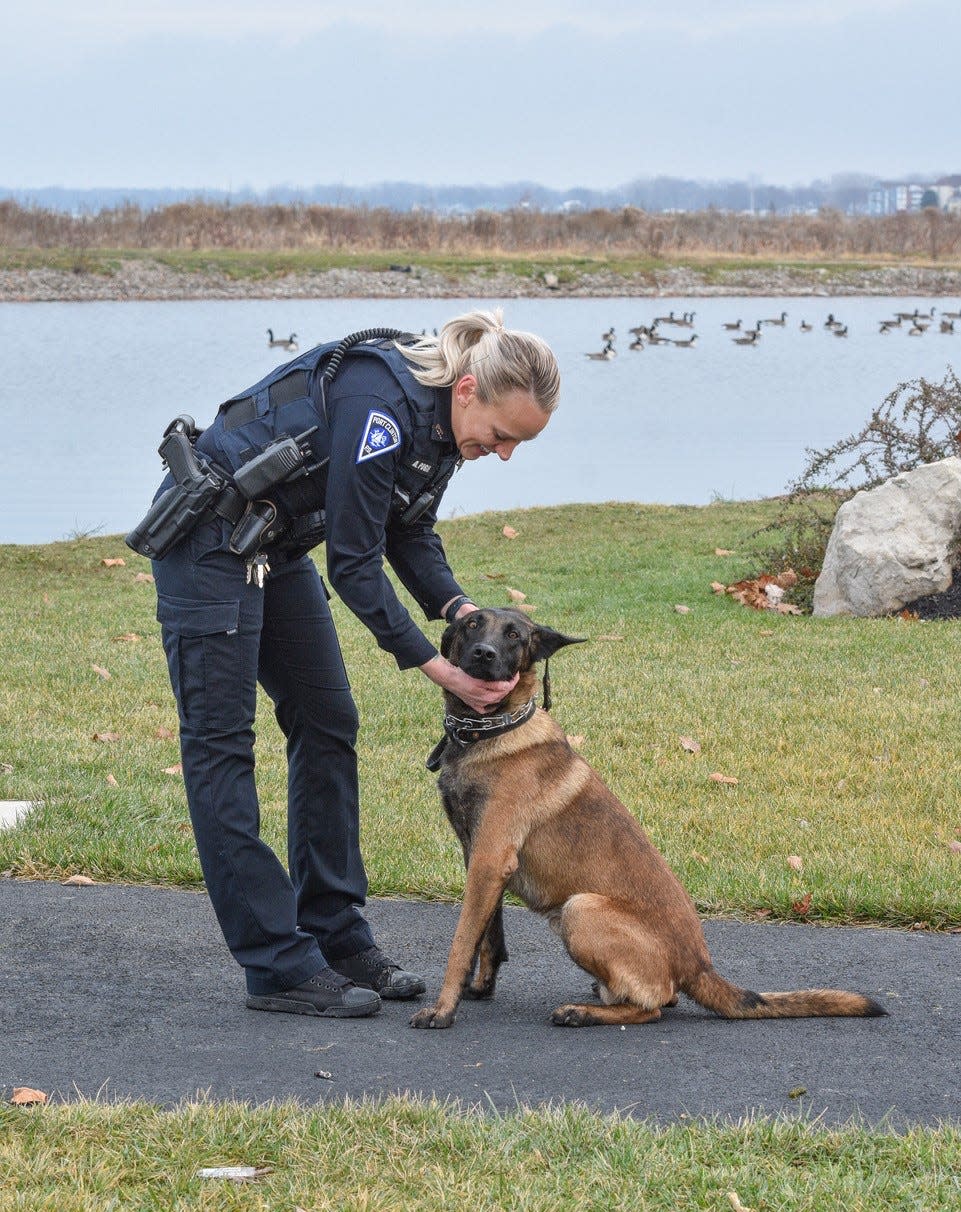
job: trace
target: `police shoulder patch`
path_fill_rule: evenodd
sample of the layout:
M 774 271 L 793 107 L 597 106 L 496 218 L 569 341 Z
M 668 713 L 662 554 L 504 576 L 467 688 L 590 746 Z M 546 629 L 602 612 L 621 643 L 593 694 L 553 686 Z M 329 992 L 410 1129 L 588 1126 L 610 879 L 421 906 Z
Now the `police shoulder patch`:
M 368 415 L 358 449 L 356 460 L 357 464 L 397 449 L 401 444 L 401 436 L 399 424 L 387 413 L 371 409 Z

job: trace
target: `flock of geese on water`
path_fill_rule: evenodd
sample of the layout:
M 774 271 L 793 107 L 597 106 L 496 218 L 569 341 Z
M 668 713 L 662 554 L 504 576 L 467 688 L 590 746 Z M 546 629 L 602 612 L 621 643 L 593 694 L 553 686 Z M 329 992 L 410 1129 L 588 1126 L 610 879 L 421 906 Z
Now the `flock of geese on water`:
M 678 317 L 672 309 L 668 315 L 655 317 L 650 324 L 632 327 L 627 331 L 633 338 L 628 348 L 637 352 L 647 346 L 668 345 L 680 348 L 693 348 L 698 338 L 696 331 L 685 337 L 671 337 L 659 328 L 663 326 L 693 330 L 695 311 L 685 312 Z M 879 320 L 880 334 L 889 334 L 895 329 L 902 329 L 910 336 L 922 336 L 935 322 L 936 307 L 931 306 L 926 313 L 917 308 L 910 312 L 896 312 L 893 318 Z M 732 334 L 731 338 L 736 345 L 753 346 L 759 342 L 764 326 L 786 328 L 788 312 L 782 311 L 779 317 L 758 319 L 752 328 L 743 328 L 741 319 L 721 324 L 723 329 Z M 613 326 L 601 334 L 602 350 L 585 354 L 589 360 L 610 361 L 618 355 L 615 346 L 616 334 Z M 943 334 L 954 334 L 956 321 L 961 319 L 961 311 L 941 311 L 937 330 Z M 836 337 L 843 338 L 848 337 L 848 325 L 829 313 L 822 327 Z M 811 332 L 814 326 L 802 318 L 799 325 L 800 332 Z

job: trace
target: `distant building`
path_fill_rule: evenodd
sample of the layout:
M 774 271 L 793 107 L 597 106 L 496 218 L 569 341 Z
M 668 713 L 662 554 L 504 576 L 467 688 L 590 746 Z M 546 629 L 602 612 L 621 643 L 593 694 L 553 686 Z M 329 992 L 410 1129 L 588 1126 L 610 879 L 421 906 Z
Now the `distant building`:
M 961 175 L 953 175 L 938 179 L 931 188 L 937 193 L 940 207 L 946 212 L 954 214 L 961 214 Z
M 882 182 L 877 183 L 869 192 L 868 213 L 874 215 L 888 215 L 903 211 L 918 211 L 921 207 L 921 200 L 925 191 L 926 186 L 913 182 Z
M 924 194 L 930 190 L 937 196 L 939 208 L 950 213 L 961 213 L 961 174 L 941 178 L 934 182 L 925 184 L 914 182 L 880 181 L 870 189 L 868 199 L 868 213 L 874 215 L 887 215 L 905 211 L 919 211 Z

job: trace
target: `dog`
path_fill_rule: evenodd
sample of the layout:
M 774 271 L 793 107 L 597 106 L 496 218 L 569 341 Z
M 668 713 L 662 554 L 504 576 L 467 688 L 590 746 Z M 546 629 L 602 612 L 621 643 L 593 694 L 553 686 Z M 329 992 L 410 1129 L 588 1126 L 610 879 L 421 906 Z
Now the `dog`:
M 494 681 L 520 677 L 512 691 L 493 712 L 482 716 L 445 691 L 445 735 L 427 763 L 439 772 L 438 784 L 444 808 L 463 849 L 467 872 L 464 896 L 441 989 L 435 1004 L 420 1009 L 410 1021 L 415 1029 L 451 1027 L 461 998 L 492 998 L 500 965 L 507 960 L 502 913 L 503 893 L 510 889 L 534 911 L 545 915 L 575 963 L 595 978 L 598 1003 L 564 1004 L 553 1011 L 552 1023 L 572 1027 L 600 1024 L 639 1024 L 655 1020 L 683 994 L 726 1019 L 885 1015 L 879 1002 L 856 993 L 827 989 L 759 994 L 733 985 L 714 970 L 695 904 L 634 817 L 573 747 L 547 710 L 536 706 L 537 662 L 545 661 L 545 700 L 549 699 L 548 658 L 564 646 L 581 641 L 536 623 L 514 608 L 483 608 L 461 617 L 445 629 L 441 654 L 473 677 Z

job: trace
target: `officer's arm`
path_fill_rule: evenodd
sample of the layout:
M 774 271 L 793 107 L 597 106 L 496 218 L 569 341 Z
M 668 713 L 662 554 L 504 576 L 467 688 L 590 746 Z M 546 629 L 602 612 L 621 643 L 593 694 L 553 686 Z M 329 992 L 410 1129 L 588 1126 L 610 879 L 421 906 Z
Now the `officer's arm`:
M 393 654 L 400 668 L 421 667 L 435 656 L 438 650 L 418 628 L 397 597 L 383 566 L 386 544 L 386 532 L 394 483 L 395 461 L 400 450 L 391 450 L 357 461 L 371 408 L 390 413 L 390 405 L 369 395 L 340 398 L 331 417 L 331 450 L 325 506 L 327 530 L 327 569 L 331 587 L 372 633 L 381 647 Z
M 439 501 L 435 501 L 415 524 L 409 527 L 389 522 L 386 537 L 386 556 L 399 579 L 430 620 L 441 618 L 444 607 L 463 593 L 450 568 L 440 537 L 434 529 Z

